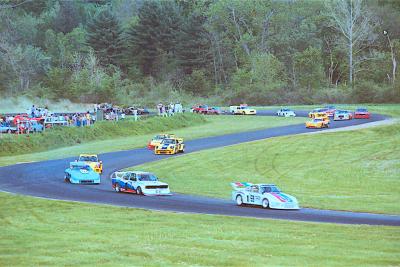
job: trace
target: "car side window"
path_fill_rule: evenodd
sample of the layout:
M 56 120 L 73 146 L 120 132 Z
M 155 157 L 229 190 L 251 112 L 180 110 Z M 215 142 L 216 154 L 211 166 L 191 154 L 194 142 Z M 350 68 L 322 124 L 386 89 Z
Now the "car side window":
M 130 178 L 131 181 L 137 181 L 136 174 L 134 173 L 133 172 Z

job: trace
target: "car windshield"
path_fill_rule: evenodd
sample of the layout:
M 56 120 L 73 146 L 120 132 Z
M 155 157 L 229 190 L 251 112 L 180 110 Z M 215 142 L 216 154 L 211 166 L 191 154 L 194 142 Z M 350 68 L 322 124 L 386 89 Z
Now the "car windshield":
M 79 161 L 95 162 L 99 161 L 98 160 L 96 156 L 80 156 Z
M 175 140 L 173 139 L 164 139 L 162 142 L 162 144 L 175 144 Z
M 138 175 L 139 182 L 140 181 L 157 181 L 157 177 L 154 175 L 149 173 L 147 174 L 142 174 Z
M 249 109 L 249 107 L 247 106 L 241 106 L 240 109 Z
M 166 136 L 164 135 L 157 135 L 152 139 L 157 140 L 158 140 L 166 138 Z
M 280 193 L 280 189 L 278 187 L 274 186 L 262 186 L 261 189 L 262 194 L 265 193 Z
M 367 109 L 361 108 L 360 108 L 355 111 L 359 112 L 367 112 Z
M 321 119 L 314 119 L 313 122 L 320 122 L 324 120 Z

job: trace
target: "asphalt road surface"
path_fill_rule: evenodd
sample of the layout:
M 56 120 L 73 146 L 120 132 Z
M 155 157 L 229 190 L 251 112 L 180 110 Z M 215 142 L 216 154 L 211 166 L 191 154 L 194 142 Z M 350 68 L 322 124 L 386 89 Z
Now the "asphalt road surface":
M 100 159 L 104 162 L 104 171 L 101 185 L 74 185 L 63 182 L 64 171 L 75 158 L 68 158 L 31 163 L 24 163 L 0 168 L 0 190 L 13 193 L 53 199 L 65 200 L 149 209 L 179 212 L 263 218 L 347 224 L 360 224 L 400 226 L 400 216 L 328 210 L 321 210 L 305 208 L 298 210 L 273 210 L 254 207 L 240 207 L 230 200 L 175 193 L 171 196 L 165 196 L 149 197 L 123 193 L 116 193 L 112 189 L 109 177 L 112 172 L 128 167 L 162 159 L 171 156 L 161 155 L 156 156 L 146 148 L 140 148 L 131 150 L 106 153 L 99 155 Z M 185 153 L 264 139 L 272 137 L 290 135 L 314 131 L 321 131 L 321 129 L 306 129 L 304 124 L 298 124 L 273 128 L 198 139 L 185 142 L 186 146 Z M 360 124 L 373 121 L 377 121 L 385 119 L 383 115 L 373 114 L 370 120 L 356 120 L 332 122 L 330 128 L 336 128 Z M 274 115 L 274 111 L 259 111 L 258 116 L 269 116 Z M 297 111 L 298 116 L 308 116 L 306 111 Z M 231 192 L 227 190 L 226 195 L 230 196 Z M 173 184 L 170 185 L 173 191 Z

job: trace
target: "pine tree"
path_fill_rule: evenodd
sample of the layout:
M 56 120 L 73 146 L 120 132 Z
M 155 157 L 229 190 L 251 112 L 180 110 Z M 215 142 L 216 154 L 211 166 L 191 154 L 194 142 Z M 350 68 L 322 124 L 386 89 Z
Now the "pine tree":
M 94 49 L 96 55 L 99 60 L 101 65 L 106 66 L 110 64 L 117 66 L 120 66 L 122 53 L 124 48 L 122 36 L 122 31 L 118 21 L 107 8 L 97 15 L 88 25 L 88 42 L 90 46 Z
M 207 35 L 207 31 L 204 27 L 204 22 L 205 18 L 201 15 L 196 13 L 192 13 L 184 25 L 179 39 L 177 53 L 178 60 L 180 65 L 184 70 L 186 74 L 191 74 L 194 70 L 207 69 L 210 65 L 212 56 L 210 48 L 210 41 Z
M 139 19 L 138 23 L 127 30 L 127 39 L 128 47 L 133 56 L 137 59 L 141 70 L 144 75 L 149 75 L 156 76 L 157 72 L 157 62 L 159 54 L 160 44 L 160 27 L 161 23 L 160 14 L 160 7 L 157 2 L 149 1 L 145 1 L 139 11 Z

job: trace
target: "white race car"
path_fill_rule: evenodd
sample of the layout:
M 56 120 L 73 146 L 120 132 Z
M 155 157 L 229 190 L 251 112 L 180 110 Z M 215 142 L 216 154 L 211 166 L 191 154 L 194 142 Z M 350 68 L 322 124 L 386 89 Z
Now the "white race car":
M 283 109 L 278 110 L 276 113 L 277 116 L 290 117 L 295 117 L 296 115 L 294 111 L 286 108 L 281 108 Z
M 336 110 L 334 114 L 334 119 L 335 121 L 340 120 L 349 120 L 353 119 L 353 114 L 351 112 L 344 110 Z
M 121 192 L 134 193 L 140 195 L 171 195 L 169 187 L 167 183 L 160 182 L 157 177 L 153 174 L 148 172 L 136 171 L 127 171 L 125 172 L 115 172 L 111 175 L 112 185 L 113 189 L 117 192 Z
M 287 194 L 282 193 L 276 185 L 270 184 L 253 184 L 245 182 L 235 182 L 230 184 L 233 186 L 232 199 L 240 206 L 246 204 L 260 205 L 264 208 L 279 209 L 299 209 L 299 205 L 296 198 Z

